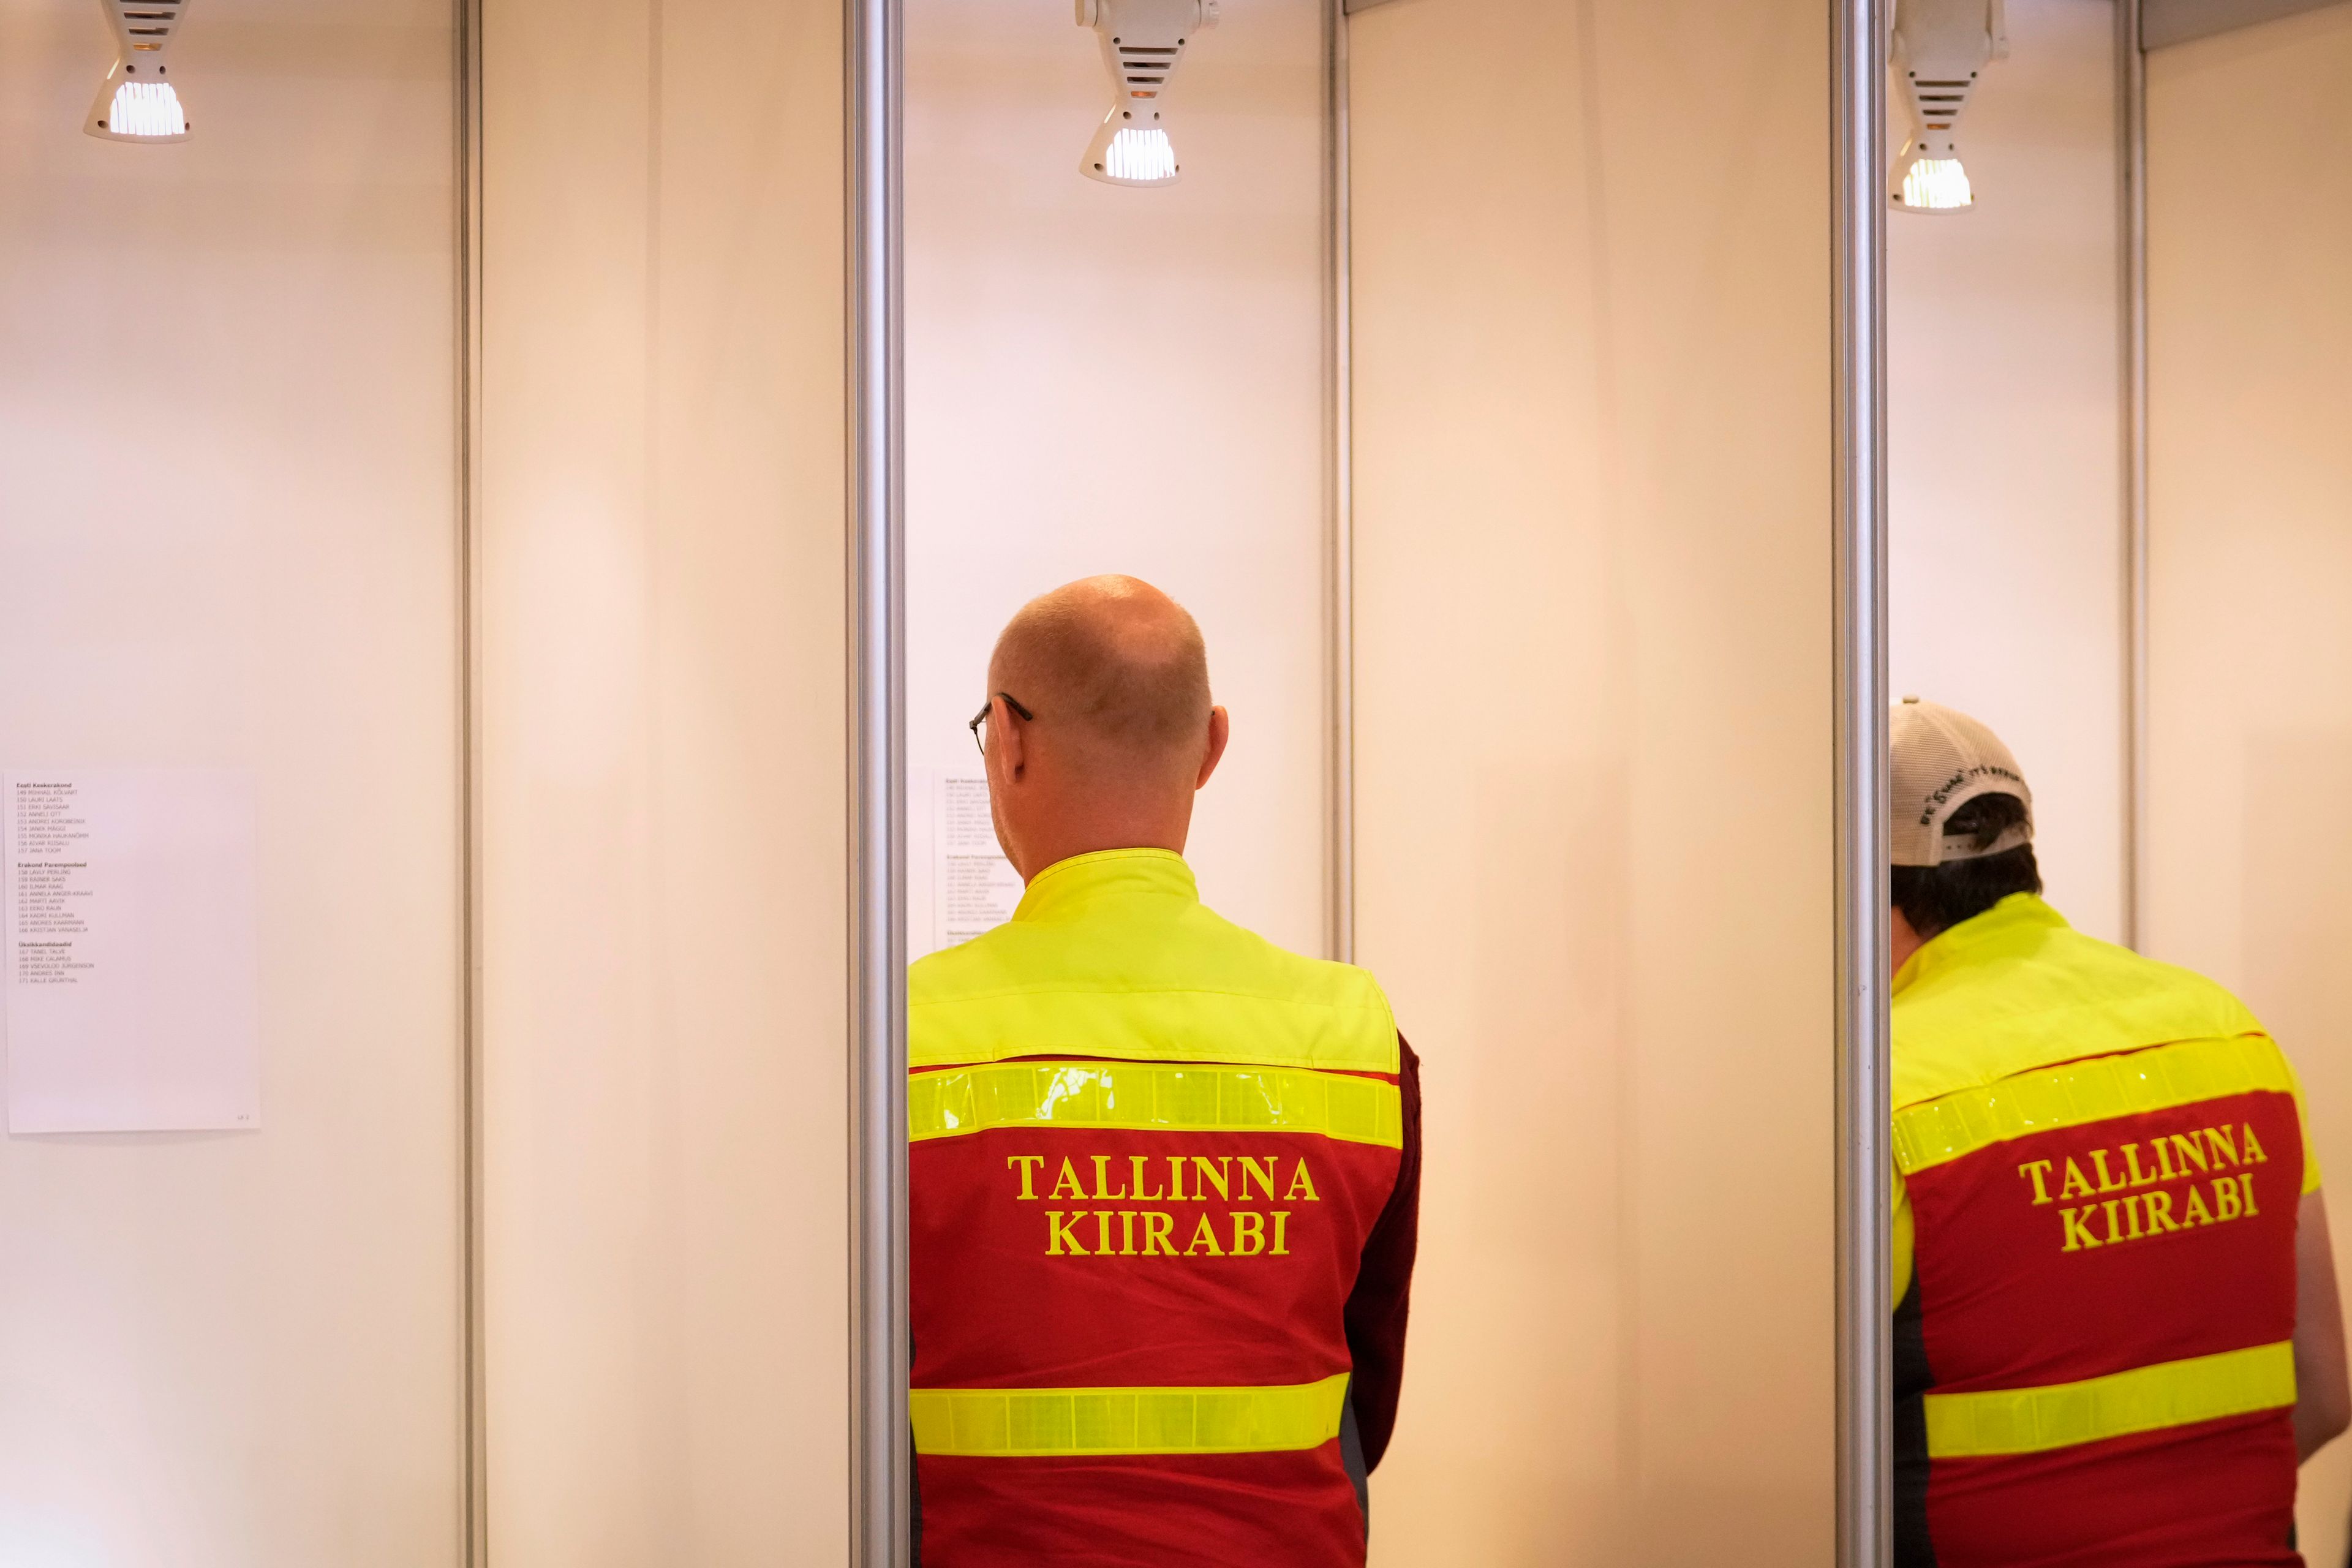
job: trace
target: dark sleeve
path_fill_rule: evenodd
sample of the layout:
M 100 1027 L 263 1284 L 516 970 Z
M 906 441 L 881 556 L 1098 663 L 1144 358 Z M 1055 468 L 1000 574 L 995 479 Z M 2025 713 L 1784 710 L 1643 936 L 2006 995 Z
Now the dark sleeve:
M 1418 1058 L 1401 1035 L 1399 1038 L 1402 1131 L 1402 1156 L 1394 1189 L 1366 1241 L 1357 1281 L 1345 1308 L 1345 1328 L 1353 1363 L 1350 1394 L 1367 1470 L 1377 1467 L 1390 1441 L 1396 1418 L 1402 1375 L 1412 1271 L 1416 1255 L 1422 1153 L 1421 1092 Z

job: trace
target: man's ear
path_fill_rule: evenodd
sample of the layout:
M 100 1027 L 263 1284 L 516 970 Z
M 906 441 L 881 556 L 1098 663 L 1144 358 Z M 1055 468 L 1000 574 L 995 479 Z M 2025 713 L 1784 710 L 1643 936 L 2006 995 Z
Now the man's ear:
M 991 736 L 988 760 L 992 770 L 1001 766 L 1004 771 L 1002 776 L 1007 783 L 1020 780 L 1025 763 L 1025 726 L 1003 696 L 992 696 L 991 700 L 993 710 L 990 724 Z
M 1196 790 L 1204 786 L 1217 767 L 1226 748 L 1230 736 L 1230 724 L 1228 711 L 1222 705 L 1212 708 L 1206 747 L 1194 786 Z

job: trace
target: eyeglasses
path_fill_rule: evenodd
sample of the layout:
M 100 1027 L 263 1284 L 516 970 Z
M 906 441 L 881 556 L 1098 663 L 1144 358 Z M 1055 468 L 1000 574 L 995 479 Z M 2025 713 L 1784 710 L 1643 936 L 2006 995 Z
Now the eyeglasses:
M 1001 699 L 1011 711 L 1025 721 L 1034 721 L 1034 715 L 1008 692 L 1000 691 L 969 721 L 968 726 L 983 758 L 987 755 L 987 728 L 996 700 Z

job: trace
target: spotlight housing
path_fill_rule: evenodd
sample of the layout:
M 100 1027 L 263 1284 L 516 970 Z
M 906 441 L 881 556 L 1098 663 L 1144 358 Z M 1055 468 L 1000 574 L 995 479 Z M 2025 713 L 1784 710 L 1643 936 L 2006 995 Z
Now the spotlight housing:
M 1897 0 L 1889 53 L 1900 72 L 1915 130 L 1897 156 L 1890 178 L 1890 205 L 1900 210 L 1948 216 L 1972 208 L 1976 198 L 1957 143 L 1956 126 L 1988 61 L 2008 56 L 2003 0 Z
M 100 85 L 85 124 L 86 134 L 134 144 L 184 142 L 189 127 L 175 87 L 169 79 L 166 58 L 169 46 L 191 0 L 100 0 L 117 39 L 117 58 Z
M 1114 85 L 1115 101 L 1081 158 L 1081 174 L 1103 183 L 1133 187 L 1160 186 L 1175 183 L 1180 172 L 1166 117 L 1165 93 L 1192 37 L 1218 20 L 1219 0 L 1076 0 L 1076 22 L 1097 32 L 1103 58 Z

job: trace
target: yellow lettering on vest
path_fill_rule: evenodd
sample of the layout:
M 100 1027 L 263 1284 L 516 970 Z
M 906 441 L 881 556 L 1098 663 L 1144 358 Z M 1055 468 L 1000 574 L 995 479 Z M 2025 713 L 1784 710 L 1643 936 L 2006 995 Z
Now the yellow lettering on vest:
M 2137 1157 L 2139 1146 L 2136 1143 L 2126 1143 L 2123 1148 L 2130 1184 L 2135 1187 L 2147 1185 L 2158 1180 L 2158 1175 L 2151 1172 L 2143 1172 L 2138 1165 Z
M 1042 1166 L 1045 1157 L 1041 1155 L 1013 1155 L 1007 1158 L 1008 1167 L 1018 1167 L 1021 1184 L 1020 1200 L 1034 1201 L 1036 1196 L 1034 1191 L 1033 1180 L 1036 1168 Z
M 2158 1164 L 2160 1181 L 2168 1182 L 2178 1179 L 2183 1173 L 2176 1171 L 2168 1161 L 2167 1141 L 2161 1137 L 2151 1141 L 2150 1146 Z
M 1094 1159 L 1094 1200 L 1101 1204 L 1113 1204 L 1129 1194 L 1125 1186 L 1115 1192 L 1103 1192 L 1103 1186 L 1110 1178 L 1110 1154 L 1089 1154 L 1089 1159 Z
M 2195 1135 L 2172 1134 L 2166 1140 L 2168 1146 L 2181 1160 L 2179 1173 L 2186 1176 L 2192 1166 L 2199 1173 L 2210 1172 L 2210 1158 Z
M 1199 1183 L 1197 1195 L 1205 1202 L 1210 1186 L 1213 1186 L 1219 1198 L 1230 1200 L 1230 1174 L 1231 1156 L 1220 1156 L 1213 1166 L 1208 1157 L 1193 1156 L 1192 1162 Z
M 2107 1168 L 2106 1161 L 2109 1151 L 2103 1149 L 2091 1151 L 2091 1158 L 2098 1173 L 2099 1184 L 2096 1190 L 2101 1193 L 2121 1190 L 2128 1184 L 2127 1181 L 2119 1177 L 2112 1177 Z
M 1255 1211 L 1238 1209 L 1232 1212 L 1233 1230 L 1232 1254 L 1236 1257 L 1254 1256 L 1263 1251 L 1265 1245 L 1264 1215 Z
M 2248 1215 L 2253 1215 L 2259 1213 L 2255 1204 L 2253 1186 L 2253 1178 L 2250 1173 L 2237 1178 L 2238 1183 L 2242 1188 L 2244 1195 L 2245 1212 Z
M 1269 1156 L 1263 1159 L 1242 1155 L 1241 1187 L 1240 1199 L 1248 1202 L 1253 1177 L 1262 1185 L 1264 1198 L 1267 1201 L 1274 1201 L 1276 1173 L 1276 1157 Z
M 2182 1227 L 2171 1215 L 2171 1194 L 2162 1191 L 2147 1194 L 2144 1198 L 2147 1210 L 2147 1229 L 2151 1235 L 2177 1230 Z
M 1271 1256 L 1288 1256 L 1286 1245 L 1286 1224 L 1289 1211 L 1275 1211 L 1272 1215 L 1274 1222 L 1274 1237 Z
M 2125 1239 L 2137 1239 L 2144 1234 L 2140 1224 L 2137 1196 L 2127 1196 L 2120 1201 L 2124 1207 L 2127 1230 Z
M 2192 1184 L 2186 1192 L 2183 1223 L 2184 1227 L 2196 1225 L 2210 1225 L 2215 1222 L 2213 1216 L 2196 1187 Z
M 2204 1130 L 2203 1136 L 2210 1147 L 2216 1160 L 2233 1165 L 2241 1163 L 2232 1136 L 2228 1129 L 2216 1127 Z
M 1187 1196 L 1183 1190 L 1182 1177 L 1185 1156 L 1171 1155 L 1167 1157 L 1171 1171 L 1171 1190 L 1168 1195 L 1171 1200 L 1179 1202 L 1187 1201 Z
M 1070 1160 L 1066 1158 L 1062 1162 L 1060 1173 L 1050 1195 L 1057 1199 L 1061 1198 L 1066 1190 L 1069 1196 L 1082 1201 L 1087 1196 Z
M 2064 1207 L 2061 1211 L 2065 1240 L 2063 1251 L 2070 1252 L 2088 1248 L 2095 1248 L 2103 1245 L 2078 1216 L 2088 1211 L 2083 1208 Z
M 2100 1205 L 2106 1218 L 2106 1232 L 2105 1242 L 2110 1245 L 2126 1238 L 2118 1234 L 2116 1214 L 2120 1200 L 2109 1200 Z
M 1145 1192 L 1147 1156 L 1139 1154 L 1130 1156 L 1133 1171 L 1133 1191 L 1130 1195 L 1137 1201 L 1158 1201 L 1168 1196 L 1164 1192 L 1153 1193 Z
M 2267 1156 L 2251 1124 L 2242 1124 L 2240 1142 L 2244 1163 L 2267 1163 Z
M 2021 1178 L 2030 1176 L 2034 1189 L 2033 1205 L 2048 1205 L 2052 1200 L 2046 1190 L 2044 1177 L 2053 1165 L 2053 1161 L 2046 1159 L 2022 1163 L 2018 1168 L 2017 1173 Z
M 1095 1251 L 1097 1256 L 1107 1256 L 1112 1252 L 1109 1235 L 1113 1214 L 1108 1210 L 1098 1210 L 1094 1213 L 1097 1223 L 1097 1242 Z
M 1136 1215 L 1133 1211 L 1119 1211 L 1118 1216 L 1121 1224 L 1121 1244 L 1118 1253 L 1121 1256 L 1136 1256 L 1134 1240 L 1134 1222 Z
M 1082 1257 L 1090 1255 L 1075 1234 L 1075 1223 L 1086 1216 L 1084 1211 L 1069 1212 L 1066 1224 L 1064 1211 L 1046 1211 L 1049 1223 L 1049 1256 L 1073 1255 Z
M 2215 1223 L 2232 1220 L 2241 1216 L 2243 1205 L 2235 1179 L 2224 1175 L 2213 1183 Z
M 1293 1180 L 1284 1196 L 1284 1202 L 1303 1199 L 1307 1201 L 1320 1201 L 1311 1178 L 1307 1163 L 1302 1157 L 1297 1162 Z
M 1224 1249 L 1219 1242 L 1211 1223 L 1210 1216 L 1205 1214 L 1199 1216 L 1195 1236 L 1185 1250 L 1185 1256 L 1192 1256 L 1202 1250 L 1204 1244 L 1208 1253 L 1213 1256 L 1224 1256 Z
M 1107 1192 L 1107 1168 L 1110 1156 L 1097 1154 L 1091 1156 L 1095 1168 L 1095 1199 L 1098 1201 L 1116 1201 L 1129 1198 L 1130 1194 L 1123 1186 L 1120 1192 L 1114 1194 Z
M 2069 1197 L 2092 1195 L 2094 1189 L 2072 1157 L 2065 1159 L 2065 1173 L 2059 1196 L 2061 1202 Z
M 1145 1230 L 1142 1256 L 1150 1257 L 1157 1253 L 1171 1257 L 1178 1256 L 1172 1246 L 1173 1217 L 1164 1211 L 1144 1211 L 1141 1215 Z

